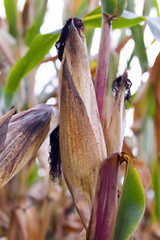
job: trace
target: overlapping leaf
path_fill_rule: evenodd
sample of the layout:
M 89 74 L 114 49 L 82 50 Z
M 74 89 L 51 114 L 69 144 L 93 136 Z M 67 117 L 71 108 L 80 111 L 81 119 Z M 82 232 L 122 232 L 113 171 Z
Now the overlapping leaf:
M 143 163 L 137 163 L 140 165 L 137 171 L 134 161 L 126 154 L 115 153 L 107 158 L 102 165 L 100 170 L 98 182 L 96 195 L 92 211 L 92 216 L 87 234 L 87 240 L 93 239 L 98 240 L 102 239 L 127 240 L 135 230 L 143 215 L 144 210 L 145 206 L 145 199 L 143 186 L 150 183 L 150 174 Z M 124 182 L 121 194 L 118 200 L 118 178 L 119 166 L 123 161 L 127 161 L 127 168 Z M 142 176 L 147 175 L 149 178 L 145 180 Z
M 142 16 L 138 17 L 135 13 L 124 10 L 122 15 L 119 19 L 112 21 L 112 29 L 123 28 L 130 27 L 140 23 L 146 20 L 146 18 Z M 83 19 L 84 23 L 87 27 L 91 27 L 95 28 L 97 27 L 101 27 L 101 21 L 102 17 L 101 12 L 101 8 L 100 6 L 94 10 L 90 13 Z
M 107 17 L 111 19 L 111 20 L 120 16 L 121 16 L 121 15 L 125 8 L 126 4 L 126 0 L 101 0 L 102 9 L 102 13 L 106 15 Z
M 58 39 L 59 33 L 60 32 L 53 32 L 55 33 L 41 35 L 37 35 L 33 42 L 32 43 L 29 49 L 23 58 L 22 58 L 14 65 L 9 74 L 5 87 L 5 91 L 6 99 L 8 95 L 12 95 L 15 93 L 19 86 L 21 79 L 33 69 L 44 57 L 45 56 L 56 41 Z

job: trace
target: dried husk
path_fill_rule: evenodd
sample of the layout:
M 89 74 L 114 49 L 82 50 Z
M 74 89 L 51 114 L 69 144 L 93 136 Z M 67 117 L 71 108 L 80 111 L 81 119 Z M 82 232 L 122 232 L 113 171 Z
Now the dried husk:
M 121 85 L 119 89 L 118 94 L 116 100 L 114 104 L 112 113 L 108 129 L 105 130 L 105 142 L 106 140 L 107 151 L 108 155 L 110 155 L 117 152 L 121 152 L 122 151 L 123 141 L 124 139 L 125 123 L 126 114 L 125 109 L 125 96 L 126 88 L 125 83 L 127 79 L 127 73 L 125 72 L 122 76 Z
M 77 30 L 72 21 L 69 31 L 63 55 L 60 78 L 61 88 L 60 111 L 60 149 L 63 173 L 69 189 L 73 197 L 75 204 L 84 224 L 85 228 L 87 228 L 89 222 L 91 211 L 92 202 L 94 197 L 98 173 L 101 163 L 105 159 L 107 155 L 103 133 L 98 111 L 94 89 L 91 77 L 86 47 L 85 38 L 81 30 Z
M 4 186 L 18 171 L 20 171 L 23 166 L 30 160 L 34 157 L 37 151 L 43 142 L 50 130 L 50 125 L 52 125 L 52 130 L 56 127 L 58 123 L 58 112 L 51 106 L 44 104 L 40 104 L 26 111 L 24 111 L 14 115 L 13 114 L 15 110 L 12 110 L 5 116 L 0 120 L 0 131 L 1 135 L 0 144 L 0 187 Z

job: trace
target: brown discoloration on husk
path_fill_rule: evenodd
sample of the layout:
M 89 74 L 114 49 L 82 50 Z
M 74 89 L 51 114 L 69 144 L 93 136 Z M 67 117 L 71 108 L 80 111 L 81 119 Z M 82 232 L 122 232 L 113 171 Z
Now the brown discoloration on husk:
M 41 104 L 26 111 L 13 115 L 8 124 L 8 128 L 5 137 L 4 145 L 0 152 L 0 185 L 1 187 L 5 185 L 26 163 L 34 157 L 37 151 L 47 135 L 50 129 L 50 123 L 52 118 L 53 112 L 53 107 L 45 105 L 46 104 Z
M 85 228 L 87 228 L 89 221 L 91 212 L 92 202 L 94 197 L 98 172 L 102 161 L 106 156 L 106 151 L 102 129 L 99 118 L 95 95 L 93 85 L 90 74 L 84 36 L 82 32 L 78 32 L 72 23 L 69 31 L 62 62 L 60 80 L 61 84 L 60 115 L 60 150 L 62 163 L 62 167 L 65 179 L 72 195 L 76 206 L 84 224 Z

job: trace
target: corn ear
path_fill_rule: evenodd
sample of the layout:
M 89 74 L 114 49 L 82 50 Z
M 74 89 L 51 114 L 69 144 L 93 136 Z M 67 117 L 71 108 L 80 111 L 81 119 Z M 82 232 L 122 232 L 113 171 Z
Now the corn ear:
M 91 78 L 89 65 L 86 47 L 85 38 L 81 30 L 77 30 L 72 20 L 63 55 L 60 78 L 61 89 L 60 110 L 60 150 L 63 173 L 69 189 L 73 197 L 77 209 L 80 215 L 86 229 L 90 218 L 92 202 L 95 192 L 97 178 L 99 169 L 102 161 L 106 158 L 107 154 L 105 144 L 102 128 L 100 121 L 93 84 Z
M 17 114 L 13 115 L 15 109 L 12 110 L 6 115 L 0 119 L 0 131 L 1 135 L 0 146 L 1 151 L 0 152 L 0 187 L 4 186 L 18 171 L 20 171 L 23 166 L 30 160 L 34 157 L 37 151 L 43 142 L 47 135 L 50 130 L 50 125 L 52 122 L 52 128 L 56 127 L 58 123 L 58 114 L 56 110 L 51 106 L 44 104 L 40 104 L 26 111 L 21 112 Z

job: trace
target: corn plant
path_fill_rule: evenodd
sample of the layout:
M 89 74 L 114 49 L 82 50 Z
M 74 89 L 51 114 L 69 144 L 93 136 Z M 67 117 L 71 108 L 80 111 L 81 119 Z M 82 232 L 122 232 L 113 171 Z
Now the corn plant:
M 128 78 L 127 69 L 122 75 L 112 79 L 112 88 L 108 87 L 108 78 L 111 72 L 109 64 L 110 58 L 110 34 L 112 30 L 130 27 L 136 42 L 137 33 L 142 34 L 140 23 L 145 22 L 150 28 L 156 40 L 159 40 L 160 33 L 159 24 L 159 17 L 154 19 L 146 16 L 138 16 L 132 12 L 132 4 L 124 0 L 101 0 L 101 5 L 82 18 L 69 18 L 62 30 L 42 35 L 38 34 L 46 11 L 47 1 L 42 1 L 35 22 L 27 32 L 24 28 L 25 42 L 29 47 L 25 55 L 15 63 L 11 62 L 12 68 L 3 89 L 3 112 L 7 112 L 0 120 L 0 131 L 1 135 L 0 144 L 0 187 L 4 186 L 23 168 L 25 164 L 32 160 L 48 135 L 50 135 L 50 172 L 54 180 L 62 173 L 63 192 L 65 183 L 70 193 L 82 224 L 81 234 L 76 235 L 76 239 L 97 240 L 125 240 L 133 238 L 136 230 L 144 214 L 146 205 L 145 194 L 151 183 L 151 178 L 149 170 L 144 162 L 133 156 L 132 152 L 125 147 L 124 134 L 127 107 L 131 104 L 132 99 L 130 90 L 132 83 Z M 27 110 L 16 113 L 16 108 L 11 109 L 20 86 L 21 80 L 43 60 L 54 43 L 56 47 L 61 65 L 59 74 L 58 107 L 49 106 L 45 104 L 39 104 Z M 141 129 L 147 114 L 149 104 L 144 102 L 144 97 L 154 91 L 157 111 L 155 117 L 157 147 L 159 151 L 159 100 L 156 79 L 159 79 L 159 56 L 158 56 L 150 74 L 149 80 L 145 87 L 142 95 L 135 100 L 135 121 L 139 122 L 132 127 L 136 135 Z M 98 56 L 97 60 L 95 77 L 93 78 L 90 69 L 88 50 L 89 41 L 84 34 L 85 28 L 94 28 L 101 27 L 101 36 Z M 16 1 L 4 0 L 10 35 L 18 39 L 18 33 L 16 9 Z M 159 168 L 156 158 L 153 173 L 153 186 L 156 198 L 155 205 L 155 218 L 160 219 L 159 202 Z M 36 235 L 28 233 L 29 239 L 45 239 L 47 230 L 45 221 L 43 221 L 41 237 L 37 227 Z M 141 66 L 145 71 L 147 64 L 146 53 L 140 51 L 137 47 L 135 51 L 139 58 Z M 27 1 L 23 12 L 26 14 L 28 1 Z M 20 212 L 15 211 L 16 215 L 23 218 Z M 144 42 L 140 41 L 142 50 L 144 50 Z M 123 173 L 123 183 L 120 183 L 120 177 Z M 45 198 L 44 209 L 48 201 Z M 116 75 L 115 68 L 111 75 Z M 9 11 L 12 5 L 13 14 Z M 158 7 L 155 0 L 154 6 Z M 11 240 L 12 231 L 9 235 Z M 34 209 L 33 213 L 37 216 Z

